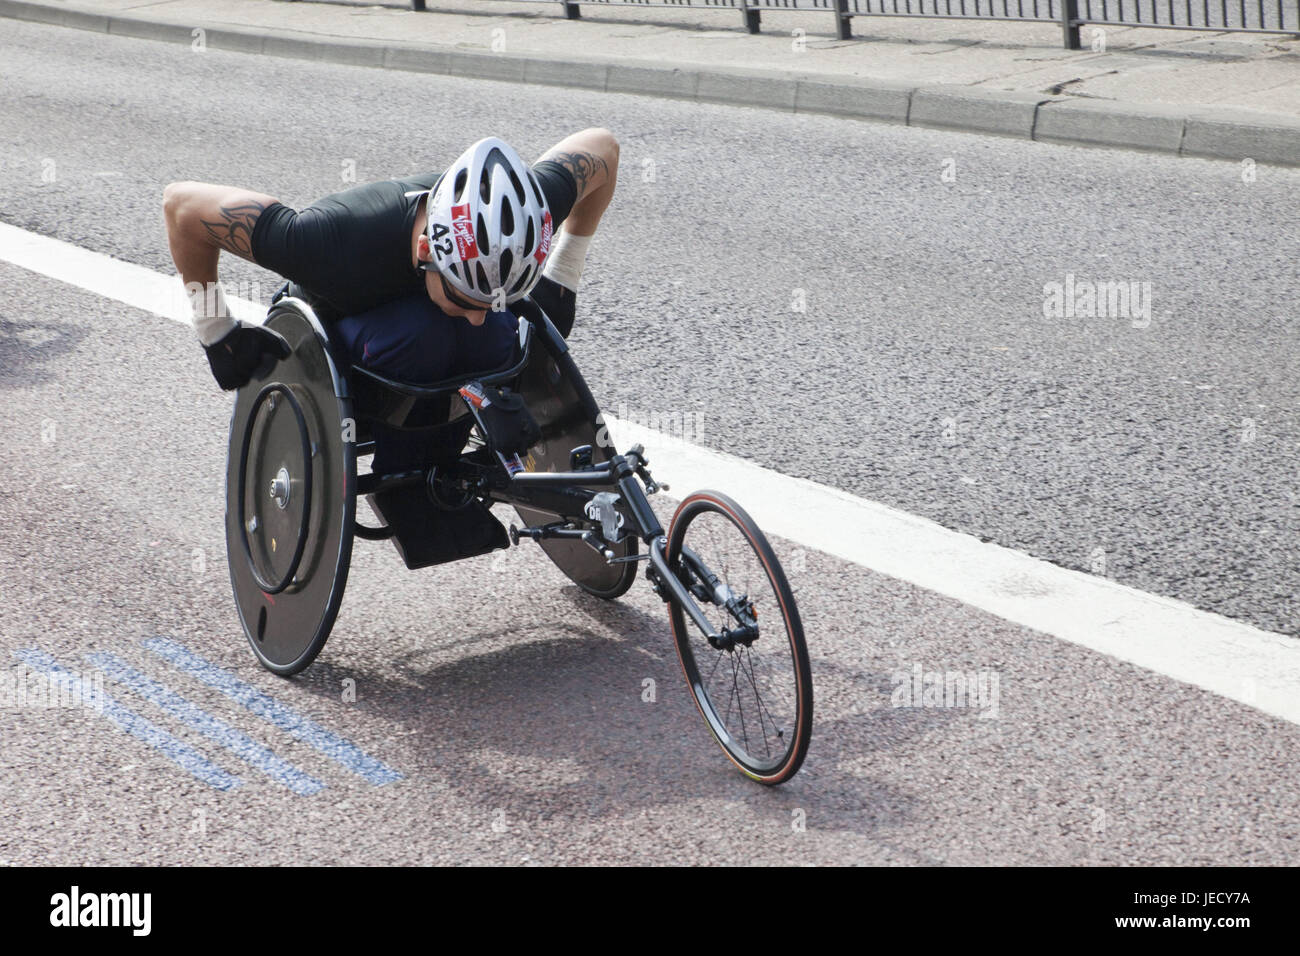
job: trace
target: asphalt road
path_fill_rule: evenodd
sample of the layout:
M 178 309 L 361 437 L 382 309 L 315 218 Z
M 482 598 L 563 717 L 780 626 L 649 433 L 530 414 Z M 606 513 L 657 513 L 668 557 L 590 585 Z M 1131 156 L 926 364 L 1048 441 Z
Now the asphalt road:
M 750 785 L 723 760 L 685 694 L 661 605 L 641 587 L 613 606 L 584 598 L 527 548 L 410 574 L 388 546 L 359 542 L 344 610 L 320 662 L 290 683 L 261 672 L 244 644 L 231 606 L 220 519 L 228 398 L 217 393 L 190 330 L 0 263 L 0 391 L 9 453 L 0 469 L 0 651 L 36 647 L 77 668 L 87 653 L 110 651 L 311 774 L 327 789 L 300 797 L 210 746 L 127 689 L 109 691 L 245 782 L 219 791 L 95 715 L 72 710 L 0 709 L 0 858 L 10 862 L 431 862 L 1296 863 L 1296 726 L 815 553 L 794 576 L 813 652 L 818 707 L 812 754 L 796 780 L 774 792 Z M 1261 168 L 1245 183 L 1237 166 L 616 96 L 450 80 L 213 52 L 0 21 L 0 219 L 170 273 L 158 206 L 162 185 L 180 177 L 247 184 L 298 204 L 357 181 L 440 167 L 473 138 L 503 133 L 529 155 L 583 125 L 608 125 L 624 143 L 620 192 L 589 260 L 573 347 L 601 404 L 626 418 L 701 413 L 693 440 L 1075 567 L 1292 635 L 1300 628 L 1296 582 L 1295 193 L 1300 173 Z M 149 649 L 163 635 L 379 759 L 402 778 L 376 786 L 302 739 L 292 739 Z M 892 673 L 914 666 L 1000 674 L 1001 712 L 891 707 Z M 1045 318 L 1044 285 L 1075 280 L 1150 283 L 1150 318 Z M 239 262 L 225 276 L 274 288 L 273 278 Z

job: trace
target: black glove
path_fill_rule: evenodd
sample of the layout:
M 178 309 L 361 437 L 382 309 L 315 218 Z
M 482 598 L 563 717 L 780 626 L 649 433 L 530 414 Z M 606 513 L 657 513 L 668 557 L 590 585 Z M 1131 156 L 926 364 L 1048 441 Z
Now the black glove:
M 555 282 L 547 276 L 542 276 L 534 287 L 529 296 L 546 314 L 563 338 L 567 339 L 573 329 L 576 313 L 576 293 Z
M 215 379 L 223 391 L 241 387 L 253 377 L 267 374 L 277 361 L 288 357 L 292 350 L 282 336 L 264 327 L 241 323 L 220 340 L 204 348 Z

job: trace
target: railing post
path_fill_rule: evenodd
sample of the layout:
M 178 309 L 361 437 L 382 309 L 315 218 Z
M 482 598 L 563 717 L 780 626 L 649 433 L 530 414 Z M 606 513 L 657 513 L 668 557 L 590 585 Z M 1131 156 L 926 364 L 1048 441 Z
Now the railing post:
M 576 2 L 570 2 L 570 0 L 562 0 L 565 19 L 572 20 L 581 19 L 580 5 Z
M 1063 32 L 1064 48 L 1072 50 L 1081 49 L 1081 45 L 1078 18 L 1078 0 L 1059 0 L 1061 7 L 1061 21 Z
M 411 0 L 411 9 L 416 12 L 426 12 L 426 0 Z
M 840 40 L 845 40 L 851 38 L 851 21 L 848 11 L 848 0 L 835 0 L 833 10 L 836 17 L 836 37 Z
M 756 7 L 752 7 L 748 5 L 748 0 L 741 0 L 740 8 L 742 13 L 743 22 L 748 33 L 757 35 L 760 31 L 760 10 Z

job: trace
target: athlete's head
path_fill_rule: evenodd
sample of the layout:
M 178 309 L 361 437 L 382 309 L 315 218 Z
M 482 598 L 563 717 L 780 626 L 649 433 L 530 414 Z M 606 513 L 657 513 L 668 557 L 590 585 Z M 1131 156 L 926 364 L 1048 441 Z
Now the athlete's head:
M 535 176 L 512 147 L 497 138 L 486 138 L 472 145 L 450 165 L 427 195 L 425 234 L 417 242 L 417 254 L 431 299 L 445 310 L 481 320 L 483 311 L 502 308 L 528 294 L 540 277 L 542 267 L 551 246 L 553 226 L 546 199 Z

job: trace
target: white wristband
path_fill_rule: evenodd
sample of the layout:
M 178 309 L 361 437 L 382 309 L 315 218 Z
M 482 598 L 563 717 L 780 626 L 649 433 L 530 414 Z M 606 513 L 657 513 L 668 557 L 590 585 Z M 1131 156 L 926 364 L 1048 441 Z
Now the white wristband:
M 193 323 L 201 343 L 206 347 L 220 340 L 239 324 L 229 313 L 220 283 L 213 283 L 207 286 L 191 283 L 186 286 L 193 317 Z
M 562 286 L 576 293 L 592 236 L 576 236 L 562 229 L 551 251 L 542 270 L 543 275 Z

